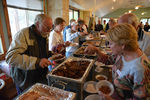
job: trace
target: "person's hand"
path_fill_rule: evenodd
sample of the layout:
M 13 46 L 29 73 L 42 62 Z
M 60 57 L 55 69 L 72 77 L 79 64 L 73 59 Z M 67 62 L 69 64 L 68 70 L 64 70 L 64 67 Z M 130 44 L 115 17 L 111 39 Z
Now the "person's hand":
M 82 32 L 80 32 L 81 37 L 82 36 L 86 35 L 86 33 Z
M 84 52 L 88 54 L 93 54 L 98 52 L 98 48 L 92 45 L 87 45 L 89 46 L 85 48 Z
M 88 32 L 84 31 L 83 33 L 86 35 L 88 35 Z
M 67 41 L 64 43 L 65 47 L 67 47 L 72 43 L 68 41 Z
M 48 59 L 44 58 L 43 57 L 40 61 L 39 65 L 43 68 L 47 67 L 52 64 Z

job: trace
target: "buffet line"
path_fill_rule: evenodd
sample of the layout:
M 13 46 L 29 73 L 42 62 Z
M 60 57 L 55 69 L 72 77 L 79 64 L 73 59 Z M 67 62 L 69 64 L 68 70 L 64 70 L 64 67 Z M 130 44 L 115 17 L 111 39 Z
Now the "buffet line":
M 59 54 L 53 56 L 49 58 L 54 64 L 55 65 L 50 65 L 49 72 L 47 75 L 48 83 L 48 85 L 40 84 L 42 83 L 37 83 L 28 89 L 16 98 L 14 99 L 19 100 L 32 100 L 33 97 L 39 100 L 92 100 L 93 97 L 93 100 L 100 100 L 103 98 L 97 94 L 102 93 L 103 93 L 107 95 L 111 95 L 114 91 L 113 85 L 112 84 L 111 71 L 112 65 L 106 65 L 102 63 L 97 61 L 97 55 L 96 53 L 90 54 L 85 54 L 84 51 L 85 49 L 89 44 L 97 47 L 106 54 L 111 53 L 111 51 L 108 47 L 107 48 L 105 35 L 100 35 L 100 33 L 98 32 L 94 32 L 94 33 L 89 35 L 85 37 L 86 41 L 74 52 L 73 57 L 71 57 L 67 58 Z

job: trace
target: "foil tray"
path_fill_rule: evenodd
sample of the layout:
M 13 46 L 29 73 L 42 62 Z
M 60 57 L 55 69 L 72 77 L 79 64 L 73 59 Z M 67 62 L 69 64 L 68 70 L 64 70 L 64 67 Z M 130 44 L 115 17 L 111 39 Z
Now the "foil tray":
M 76 93 L 70 92 L 60 89 L 59 89 L 55 87 L 53 87 L 39 83 L 37 83 L 34 85 L 25 92 L 19 96 L 16 100 L 21 100 L 23 96 L 26 97 L 25 95 L 28 93 L 34 92 L 39 94 L 41 96 L 50 97 L 48 98 L 53 98 L 53 97 L 57 99 L 55 100 L 75 100 L 76 96 Z M 34 96 L 33 94 L 32 96 Z

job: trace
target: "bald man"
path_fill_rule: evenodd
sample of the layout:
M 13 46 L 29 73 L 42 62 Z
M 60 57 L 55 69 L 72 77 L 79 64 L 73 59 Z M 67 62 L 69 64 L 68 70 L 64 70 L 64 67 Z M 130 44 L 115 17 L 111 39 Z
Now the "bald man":
M 138 40 L 139 46 L 141 49 L 146 55 L 150 60 L 150 33 L 145 31 L 142 29 L 138 29 L 138 24 L 139 24 L 137 16 L 131 13 L 127 14 L 125 14 L 121 16 L 118 20 L 118 24 L 125 23 L 131 24 L 134 28 L 135 26 L 136 31 L 137 29 L 138 35 Z

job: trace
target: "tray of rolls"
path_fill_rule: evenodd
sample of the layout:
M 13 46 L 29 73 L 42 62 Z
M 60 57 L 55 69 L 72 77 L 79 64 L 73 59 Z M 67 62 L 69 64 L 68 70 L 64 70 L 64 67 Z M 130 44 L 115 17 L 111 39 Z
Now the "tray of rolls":
M 61 89 L 59 89 L 55 87 L 53 87 L 39 83 L 37 83 L 34 85 L 25 92 L 19 96 L 16 100 L 75 100 L 76 94 L 72 92 L 65 91 Z

